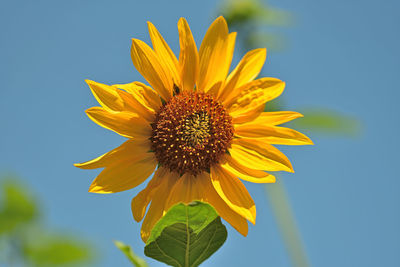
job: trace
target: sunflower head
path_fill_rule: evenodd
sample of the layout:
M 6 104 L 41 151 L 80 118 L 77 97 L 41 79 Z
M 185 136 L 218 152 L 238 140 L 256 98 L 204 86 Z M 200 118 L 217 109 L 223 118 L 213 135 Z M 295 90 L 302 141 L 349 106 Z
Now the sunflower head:
M 94 122 L 127 138 L 122 145 L 99 157 L 74 166 L 86 169 L 104 168 L 91 185 L 89 191 L 97 193 L 112 193 L 131 189 L 142 183 L 153 173 L 146 187 L 132 199 L 132 212 L 135 220 L 140 221 L 144 218 L 141 231 L 142 239 L 146 242 L 152 228 L 171 206 L 179 202 L 188 203 L 197 200 L 211 204 L 221 216 L 245 236 L 248 230 L 247 220 L 255 224 L 256 213 L 255 204 L 240 179 L 257 183 L 275 183 L 275 177 L 266 171 L 294 171 L 290 162 L 274 145 L 295 145 L 312 144 L 311 140 L 299 132 L 279 125 L 302 116 L 295 112 L 264 112 L 265 103 L 279 96 L 284 91 L 285 83 L 275 78 L 256 78 L 260 72 L 266 57 L 266 49 L 257 49 L 247 52 L 232 72 L 228 74 L 234 50 L 236 33 L 229 33 L 225 18 L 219 17 L 211 24 L 198 50 L 186 20 L 182 18 L 178 23 L 180 50 L 178 59 L 153 24 L 148 24 L 153 48 L 139 40 L 133 38 L 131 53 L 133 64 L 151 86 L 138 82 L 111 86 L 91 81 L 86 81 L 101 106 L 88 109 L 87 114 Z
M 151 135 L 152 148 L 159 163 L 171 171 L 179 174 L 190 173 L 194 175 L 204 171 L 209 171 L 212 164 L 218 163 L 221 157 L 227 150 L 233 137 L 234 129 L 231 116 L 220 103 L 214 100 L 213 96 L 203 93 L 198 93 L 193 92 L 182 92 L 174 97 L 157 112 L 155 121 L 152 125 L 152 137 Z

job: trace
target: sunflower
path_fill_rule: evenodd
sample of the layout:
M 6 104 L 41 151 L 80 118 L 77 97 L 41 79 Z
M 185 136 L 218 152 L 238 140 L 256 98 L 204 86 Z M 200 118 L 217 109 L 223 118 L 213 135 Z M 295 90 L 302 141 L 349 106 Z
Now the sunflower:
M 210 26 L 198 51 L 187 21 L 182 17 L 178 23 L 180 49 L 178 60 L 153 24 L 148 23 L 153 49 L 138 39 L 132 39 L 131 56 L 135 67 L 151 86 L 138 82 L 111 86 L 87 80 L 90 89 L 101 106 L 89 108 L 86 112 L 90 119 L 101 126 L 128 138 L 122 145 L 95 159 L 74 165 L 83 169 L 104 168 L 90 186 L 89 192 L 100 193 L 113 193 L 131 189 L 141 184 L 154 173 L 147 186 L 134 197 L 131 204 L 134 219 L 139 222 L 144 218 L 141 230 L 141 237 L 145 243 L 155 223 L 176 203 L 188 203 L 197 200 L 211 204 L 222 217 L 243 235 L 247 235 L 248 229 L 247 220 L 254 224 L 256 219 L 256 208 L 253 200 L 240 179 L 255 183 L 275 183 L 275 176 L 264 171 L 293 171 L 292 165 L 286 156 L 273 146 L 274 144 L 293 145 L 313 144 L 311 140 L 299 132 L 278 125 L 303 116 L 296 112 L 264 112 L 265 103 L 279 96 L 284 91 L 285 83 L 277 78 L 262 78 L 256 79 L 266 59 L 266 49 L 256 49 L 246 53 L 234 70 L 228 75 L 233 55 L 236 33 L 229 33 L 226 21 L 220 16 Z

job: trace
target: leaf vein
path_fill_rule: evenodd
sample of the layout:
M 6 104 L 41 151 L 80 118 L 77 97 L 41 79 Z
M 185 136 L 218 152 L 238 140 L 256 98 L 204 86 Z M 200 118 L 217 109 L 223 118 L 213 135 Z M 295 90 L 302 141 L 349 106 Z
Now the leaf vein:
M 159 245 L 157 240 L 154 241 L 161 253 L 168 258 L 175 262 L 176 262 L 178 267 L 182 267 L 182 265 L 175 259 L 164 252 Z
M 164 231 L 164 235 L 170 238 L 170 239 L 174 239 L 173 240 L 178 242 L 179 243 L 180 243 L 185 246 L 186 246 L 186 243 L 178 239 L 172 235 L 165 232 Z
M 210 238 L 206 248 L 203 251 L 200 255 L 195 261 L 193 264 L 193 266 L 197 266 L 196 265 L 195 263 L 200 259 L 201 259 L 204 254 L 208 249 L 210 247 L 211 243 L 213 240 L 217 232 L 218 227 L 217 229 L 217 227 L 213 228 L 215 229 L 213 234 L 211 238 Z

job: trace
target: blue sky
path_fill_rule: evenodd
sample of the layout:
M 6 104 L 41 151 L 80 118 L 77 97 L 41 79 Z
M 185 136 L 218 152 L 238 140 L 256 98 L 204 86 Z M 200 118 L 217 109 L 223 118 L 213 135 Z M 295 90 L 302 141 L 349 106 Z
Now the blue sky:
M 130 201 L 138 189 L 111 195 L 94 195 L 86 191 L 99 170 L 85 171 L 75 168 L 72 164 L 90 159 L 107 151 L 123 142 L 123 138 L 94 124 L 86 117 L 84 110 L 96 104 L 84 79 L 89 79 L 109 84 L 144 80 L 133 67 L 129 52 L 132 36 L 149 42 L 146 21 L 153 21 L 175 52 L 178 51 L 177 21 L 182 16 L 187 18 L 198 45 L 215 14 L 216 1 L 137 1 L 131 0 L 111 1 L 5 0 L 0 11 L 0 82 L 0 171 L 17 173 L 37 193 L 45 209 L 48 224 L 55 229 L 65 229 L 95 242 L 103 255 L 95 266 L 129 266 L 128 262 L 112 243 L 113 238 L 132 244 L 135 251 L 142 256 L 143 244 L 139 237 L 140 225 L 132 220 Z M 308 256 L 313 266 L 399 266 L 400 214 L 400 178 L 397 171 L 399 144 L 398 82 L 400 65 L 399 2 L 394 0 L 379 1 L 357 0 L 318 1 L 270 0 L 270 5 L 292 12 L 295 17 L 295 26 L 280 30 L 289 41 L 289 48 L 282 52 L 269 52 L 263 72 L 265 76 L 277 77 L 287 82 L 284 96 L 287 109 L 296 110 L 308 106 L 332 109 L 359 119 L 363 125 L 363 132 L 359 138 L 324 136 L 309 133 L 316 145 L 311 147 L 286 147 L 282 149 L 293 162 L 296 173 L 283 175 L 283 181 L 287 189 Z M 257 224 L 251 227 L 246 239 L 230 228 L 227 243 L 203 266 L 291 266 L 262 186 L 246 184 L 257 203 Z M 164 266 L 154 261 L 149 260 L 151 266 Z

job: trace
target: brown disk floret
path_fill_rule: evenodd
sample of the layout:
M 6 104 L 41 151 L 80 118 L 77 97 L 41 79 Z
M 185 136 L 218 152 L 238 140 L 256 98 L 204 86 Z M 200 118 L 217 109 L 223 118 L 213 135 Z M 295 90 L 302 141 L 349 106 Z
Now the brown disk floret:
M 159 164 L 181 174 L 188 172 L 195 175 L 203 171 L 209 171 L 211 165 L 218 163 L 219 159 L 227 150 L 230 145 L 233 136 L 234 130 L 232 123 L 232 118 L 221 104 L 213 99 L 213 97 L 205 93 L 187 92 L 182 92 L 175 96 L 160 109 L 152 126 L 152 148 L 158 160 Z

